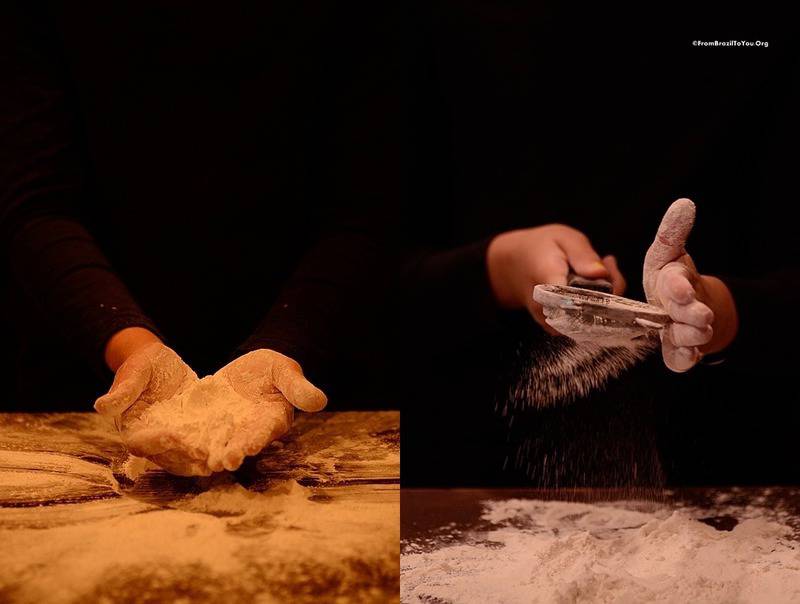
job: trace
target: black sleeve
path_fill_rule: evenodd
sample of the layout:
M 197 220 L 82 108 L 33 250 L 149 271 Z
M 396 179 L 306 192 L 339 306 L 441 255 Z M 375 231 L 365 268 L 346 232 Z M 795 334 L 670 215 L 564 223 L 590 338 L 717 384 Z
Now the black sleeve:
M 298 361 L 310 376 L 320 379 L 329 378 L 332 364 L 340 361 L 343 356 L 349 356 L 349 348 L 358 345 L 365 326 L 359 323 L 367 320 L 369 312 L 383 304 L 385 287 L 384 278 L 391 252 L 380 239 L 376 238 L 368 220 L 360 220 L 344 225 L 338 225 L 320 238 L 317 244 L 308 251 L 253 334 L 242 345 L 237 352 L 241 353 L 261 348 L 276 350 Z
M 307 374 L 324 385 L 336 365 L 379 343 L 372 329 L 386 302 L 387 284 L 398 278 L 398 222 L 406 187 L 404 172 L 408 163 L 406 136 L 407 103 L 404 86 L 406 68 L 402 54 L 405 18 L 402 8 L 357 3 L 335 9 L 328 31 L 319 41 L 319 70 L 315 75 L 320 97 L 316 115 L 309 118 L 313 146 L 310 178 L 316 199 L 308 209 L 309 222 L 315 224 L 319 234 L 314 245 L 308 249 L 255 332 L 236 351 L 240 353 L 259 348 L 271 348 L 297 360 Z
M 45 15 L 36 13 L 23 3 L 4 3 L 0 17 L 0 190 L 0 241 L 8 284 L 22 294 L 35 311 L 30 315 L 51 325 L 54 333 L 62 337 L 92 366 L 103 373 L 103 347 L 110 337 L 121 328 L 139 325 L 155 331 L 155 327 L 136 304 L 81 221 L 77 211 L 82 201 L 83 181 L 75 112 L 71 105 L 56 38 Z
M 722 354 L 733 369 L 746 371 L 750 370 L 762 373 L 781 372 L 795 369 L 797 356 L 796 344 L 800 339 L 800 328 L 795 317 L 800 299 L 800 291 L 797 285 L 800 281 L 800 269 L 786 269 L 766 274 L 758 279 L 722 278 L 733 294 L 739 317 L 739 330 L 733 344 Z
M 487 249 L 492 238 L 482 240 L 443 251 L 417 252 L 405 264 L 402 298 L 412 316 L 417 316 L 414 333 L 439 343 L 447 342 L 450 349 L 456 348 L 469 341 L 480 339 L 503 328 L 511 315 L 524 315 L 526 311 L 510 312 L 500 309 L 492 293 L 486 260 Z

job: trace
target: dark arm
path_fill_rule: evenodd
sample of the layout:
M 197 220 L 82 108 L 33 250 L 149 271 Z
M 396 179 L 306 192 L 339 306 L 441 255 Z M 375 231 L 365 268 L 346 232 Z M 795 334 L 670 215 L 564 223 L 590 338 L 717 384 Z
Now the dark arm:
M 22 295 L 33 310 L 29 315 L 45 322 L 89 363 L 100 371 L 104 371 L 103 350 L 111 336 L 126 326 L 143 326 L 155 332 L 155 327 L 134 301 L 85 227 L 79 211 L 85 194 L 81 143 L 76 109 L 72 103 L 56 37 L 45 14 L 34 12 L 24 3 L 3 4 L 0 20 L 0 165 L 0 236 L 5 270 L 10 285 Z
M 313 199 L 308 210 L 308 224 L 317 231 L 316 243 L 308 249 L 259 326 L 237 353 L 263 348 L 273 349 L 297 360 L 313 381 L 329 389 L 335 365 L 361 362 L 365 356 L 376 357 L 372 345 L 387 345 L 373 331 L 378 317 L 387 321 L 386 300 L 387 284 L 397 279 L 398 248 L 397 235 L 405 186 L 407 101 L 404 97 L 403 22 L 402 9 L 361 5 L 348 8 L 338 7 L 331 13 L 328 31 L 318 39 L 313 112 L 309 117 L 306 134 L 313 142 L 308 150 L 309 178 Z M 351 10 L 358 12 L 359 20 L 347 12 Z

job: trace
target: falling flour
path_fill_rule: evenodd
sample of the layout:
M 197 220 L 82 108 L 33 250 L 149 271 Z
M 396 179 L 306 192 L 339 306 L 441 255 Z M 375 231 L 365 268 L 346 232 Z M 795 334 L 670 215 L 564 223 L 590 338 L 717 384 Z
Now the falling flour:
M 564 336 L 552 338 L 532 352 L 530 360 L 524 367 L 518 381 L 513 386 L 504 413 L 517 409 L 549 407 L 555 404 L 574 401 L 606 386 L 609 381 L 622 375 L 625 371 L 644 359 L 656 348 L 658 342 L 650 337 L 629 341 L 626 345 L 610 347 L 588 342 L 577 343 Z
M 405 543 L 401 560 L 401 599 L 403 603 L 430 602 L 458 604 L 476 602 L 521 603 L 632 603 L 645 602 L 684 603 L 800 603 L 800 544 L 775 510 L 747 508 L 731 531 L 718 530 L 698 520 L 704 513 L 696 509 L 673 509 L 652 504 L 589 504 L 515 499 L 485 502 L 482 519 L 489 527 L 483 532 Z M 454 537 L 463 544 L 452 545 Z
M 523 344 L 518 351 L 520 362 L 515 379 L 508 390 L 508 395 L 497 403 L 496 410 L 505 421 L 510 434 L 516 419 L 521 428 L 532 414 L 539 414 L 542 410 L 571 403 L 603 390 L 614 380 L 648 357 L 658 346 L 658 337 L 638 337 L 607 347 L 608 338 L 601 338 L 596 342 L 585 340 L 579 342 L 565 336 L 548 337 L 532 347 Z M 509 440 L 515 443 L 506 458 L 503 469 L 508 469 L 509 463 L 532 479 L 536 478 L 542 487 L 577 486 L 576 484 L 563 484 L 559 476 L 565 474 L 579 476 L 586 473 L 579 467 L 581 460 L 574 456 L 577 451 L 571 442 L 562 442 L 557 449 L 531 445 L 538 439 L 535 431 Z M 626 459 L 627 468 L 609 466 L 605 476 L 593 478 L 605 484 L 610 478 L 615 486 L 625 486 L 640 482 L 635 465 Z M 610 450 L 606 442 L 602 452 L 605 457 Z M 552 431 L 546 434 L 547 440 L 557 436 Z M 652 458 L 648 451 L 643 457 Z M 565 473 L 566 466 L 572 469 Z M 589 451 L 590 456 L 598 457 Z

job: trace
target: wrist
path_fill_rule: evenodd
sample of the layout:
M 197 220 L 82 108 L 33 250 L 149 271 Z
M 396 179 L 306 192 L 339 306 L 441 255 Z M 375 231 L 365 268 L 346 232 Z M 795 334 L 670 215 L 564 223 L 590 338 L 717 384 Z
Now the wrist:
M 154 343 L 161 342 L 160 338 L 148 329 L 141 327 L 129 327 L 116 332 L 108 341 L 105 347 L 104 354 L 104 359 L 107 365 L 112 372 L 116 372 L 119 367 L 132 355 L 143 348 Z
M 701 279 L 706 297 L 705 303 L 710 307 L 714 314 L 713 331 L 712 339 L 705 345 L 699 348 L 702 354 L 713 354 L 721 351 L 728 347 L 734 340 L 738 331 L 738 315 L 733 297 L 730 291 L 723 281 L 715 277 L 702 274 Z
M 486 254 L 486 264 L 489 281 L 492 293 L 497 303 L 504 308 L 519 308 L 521 304 L 514 291 L 510 276 L 513 259 L 513 252 L 510 242 L 511 233 L 502 233 L 490 241 Z

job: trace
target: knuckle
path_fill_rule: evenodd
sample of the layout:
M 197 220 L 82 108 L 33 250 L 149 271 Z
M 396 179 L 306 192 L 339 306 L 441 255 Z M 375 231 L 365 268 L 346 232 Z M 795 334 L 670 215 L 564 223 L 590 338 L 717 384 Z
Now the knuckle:
M 578 230 L 568 225 L 561 223 L 554 223 L 546 226 L 555 234 L 568 237 L 581 237 L 585 238 L 584 234 Z

